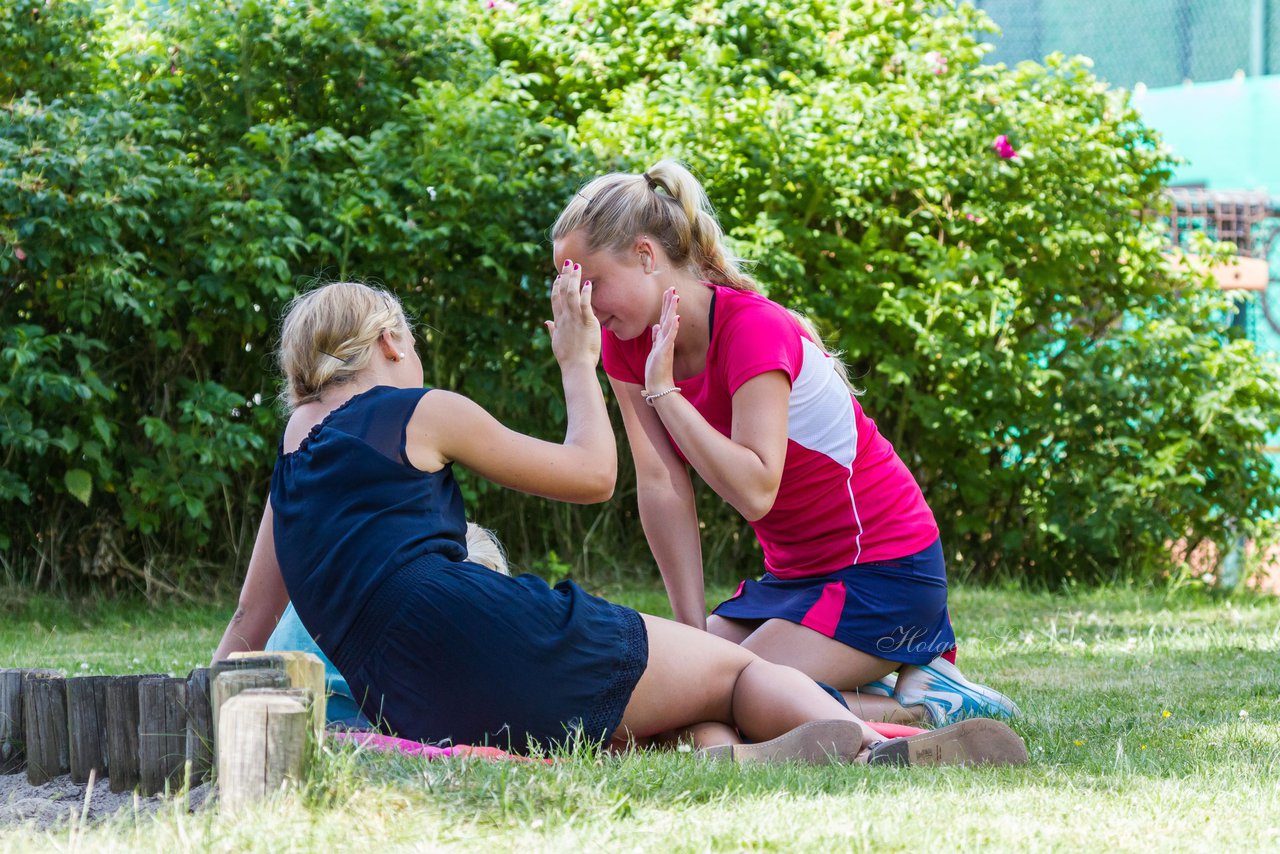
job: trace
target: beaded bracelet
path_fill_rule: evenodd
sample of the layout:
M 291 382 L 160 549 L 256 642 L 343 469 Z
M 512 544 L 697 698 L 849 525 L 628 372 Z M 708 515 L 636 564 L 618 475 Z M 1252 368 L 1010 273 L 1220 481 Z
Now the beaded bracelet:
M 680 393 L 683 391 L 678 387 L 674 386 L 663 391 L 651 394 L 646 390 L 642 389 L 641 393 L 644 400 L 650 407 L 654 406 L 654 401 L 666 395 L 674 393 Z

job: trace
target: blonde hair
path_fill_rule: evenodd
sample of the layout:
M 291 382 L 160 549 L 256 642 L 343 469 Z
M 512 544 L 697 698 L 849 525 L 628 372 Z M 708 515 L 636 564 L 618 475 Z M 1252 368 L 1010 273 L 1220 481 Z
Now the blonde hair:
M 759 284 L 740 268 L 743 261 L 728 250 L 721 227 L 702 185 L 684 165 L 672 159 L 663 159 L 641 174 L 615 172 L 593 179 L 577 192 L 552 226 L 552 240 L 559 240 L 576 231 L 582 232 L 588 253 L 604 249 L 619 255 L 630 250 L 639 235 L 648 235 L 659 243 L 672 263 L 684 267 L 701 279 L 738 290 L 760 292 Z M 810 339 L 830 357 L 839 376 L 855 394 L 840 353 L 828 350 L 814 322 L 802 313 L 789 310 Z
M 286 306 L 279 351 L 279 365 L 285 379 L 281 396 L 289 410 L 320 398 L 326 389 L 352 381 L 370 363 L 376 343 L 384 330 L 391 330 L 397 337 L 410 335 L 409 325 L 399 300 L 386 290 L 355 282 L 340 282 L 325 285 L 297 296 Z
M 682 265 L 701 278 L 736 289 L 758 291 L 758 283 L 740 269 L 741 261 L 730 253 L 724 243 L 722 230 L 702 186 L 687 168 L 673 160 L 662 160 L 642 174 L 612 173 L 593 179 L 578 192 L 552 226 L 552 239 L 558 240 L 575 231 L 583 232 L 588 253 L 604 249 L 617 254 L 628 251 L 639 234 L 648 235 L 659 243 L 672 263 Z
M 468 521 L 466 529 L 467 561 L 478 564 L 504 575 L 510 575 L 508 563 L 502 547 L 494 532 Z

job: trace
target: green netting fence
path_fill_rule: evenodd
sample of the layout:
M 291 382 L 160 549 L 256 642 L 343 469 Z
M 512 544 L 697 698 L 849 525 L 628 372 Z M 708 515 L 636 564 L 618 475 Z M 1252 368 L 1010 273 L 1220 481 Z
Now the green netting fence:
M 1113 85 L 1131 88 L 1141 83 L 1148 87 L 1172 86 L 1188 81 L 1205 82 L 1230 78 L 1239 73 L 1255 76 L 1280 73 L 1280 0 L 970 0 L 1001 26 L 1002 34 L 991 39 L 995 49 L 989 61 L 1013 64 L 1023 60 L 1039 60 L 1051 52 L 1086 55 L 1094 59 L 1096 75 Z

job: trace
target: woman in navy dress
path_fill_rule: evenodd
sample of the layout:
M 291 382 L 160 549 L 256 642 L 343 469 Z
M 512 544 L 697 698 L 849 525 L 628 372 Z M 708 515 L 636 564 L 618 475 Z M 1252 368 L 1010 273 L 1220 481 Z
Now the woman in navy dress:
M 423 388 L 423 372 L 403 310 L 392 294 L 360 284 L 338 282 L 299 296 L 285 313 L 280 355 L 291 416 L 281 441 L 271 491 L 236 613 L 214 657 L 261 646 L 288 599 L 318 644 L 346 677 L 365 714 L 402 737 L 434 742 L 492 744 L 517 751 L 561 742 L 577 734 L 594 741 L 642 739 L 698 724 L 727 746 L 721 752 L 739 759 L 1014 762 L 1025 756 L 1020 738 L 996 721 L 971 721 L 921 736 L 887 742 L 804 675 L 699 630 L 614 605 L 565 582 L 552 587 L 533 575 L 506 577 L 466 560 L 464 507 L 452 470 L 455 462 L 500 485 L 556 500 L 586 503 L 609 499 L 617 476 L 615 444 L 596 374 L 601 333 L 576 264 L 567 262 L 553 285 L 550 338 L 563 378 L 568 424 L 563 443 L 543 441 L 507 429 L 473 401 L 453 392 Z

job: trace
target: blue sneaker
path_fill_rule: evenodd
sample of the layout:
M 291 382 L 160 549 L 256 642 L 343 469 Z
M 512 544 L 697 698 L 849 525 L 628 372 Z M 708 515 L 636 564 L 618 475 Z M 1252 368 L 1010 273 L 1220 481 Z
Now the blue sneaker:
M 923 705 L 933 726 L 943 726 L 965 718 L 982 717 L 986 718 L 1011 717 L 1020 714 L 1018 707 L 1010 698 L 988 687 L 974 683 L 965 678 L 956 666 L 943 658 L 937 658 L 927 665 L 917 666 L 908 665 L 901 669 L 894 696 L 903 707 Z
M 866 684 L 857 689 L 855 693 L 876 696 L 893 697 L 898 677 L 897 672 L 892 672 L 880 679 Z

